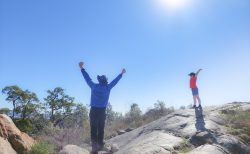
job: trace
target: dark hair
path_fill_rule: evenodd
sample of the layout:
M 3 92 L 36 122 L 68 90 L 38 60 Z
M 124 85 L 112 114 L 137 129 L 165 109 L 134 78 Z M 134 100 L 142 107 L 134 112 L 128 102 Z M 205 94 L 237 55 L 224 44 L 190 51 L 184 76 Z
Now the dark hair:
M 103 85 L 107 85 L 108 84 L 108 80 L 106 76 L 104 75 L 99 76 L 98 74 L 97 78 L 98 82 Z
M 188 75 L 190 76 L 194 76 L 197 75 L 193 72 L 192 72 Z

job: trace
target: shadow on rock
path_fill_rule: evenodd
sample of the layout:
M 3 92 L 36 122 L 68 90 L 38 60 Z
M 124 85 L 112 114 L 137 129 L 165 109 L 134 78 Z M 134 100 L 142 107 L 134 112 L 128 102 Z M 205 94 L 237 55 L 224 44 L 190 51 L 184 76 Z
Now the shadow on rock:
M 203 111 L 201 107 L 197 108 L 195 108 L 196 122 L 195 126 L 197 131 L 199 132 L 206 131 L 204 118 L 203 115 Z
M 208 144 L 217 143 L 216 139 L 214 137 L 211 133 L 210 131 L 205 128 L 205 123 L 203 113 L 203 111 L 201 107 L 197 108 L 195 108 L 196 121 L 195 126 L 197 131 L 195 135 L 193 135 L 190 139 L 190 143 L 197 147 L 201 145 Z

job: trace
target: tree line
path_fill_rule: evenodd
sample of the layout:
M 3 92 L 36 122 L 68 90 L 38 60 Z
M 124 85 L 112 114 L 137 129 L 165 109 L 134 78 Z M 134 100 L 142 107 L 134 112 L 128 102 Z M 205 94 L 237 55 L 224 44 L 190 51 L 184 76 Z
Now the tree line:
M 44 125 L 44 122 L 49 122 L 56 126 L 63 125 L 62 123 L 66 120 L 77 125 L 82 125 L 83 121 L 87 120 L 87 116 L 88 111 L 87 107 L 79 103 L 74 103 L 74 97 L 70 97 L 70 96 L 66 94 L 64 89 L 60 87 L 57 87 L 52 90 L 47 90 L 47 96 L 41 102 L 36 93 L 26 90 L 21 89 L 19 86 L 15 85 L 13 86 L 7 86 L 2 89 L 2 93 L 6 96 L 6 101 L 12 104 L 13 108 L 11 117 L 14 122 L 22 121 L 23 123 L 27 123 L 33 124 L 34 121 L 38 122 L 40 119 L 41 123 L 40 126 Z M 6 109 L 1 109 L 1 112 L 6 113 L 10 113 L 11 110 L 4 108 Z
M 79 127 L 83 127 L 88 125 L 88 119 L 89 107 L 80 103 L 76 103 L 74 98 L 66 94 L 64 89 L 60 87 L 57 87 L 51 90 L 47 90 L 47 95 L 42 101 L 38 98 L 37 94 L 28 90 L 24 90 L 15 84 L 14 86 L 7 86 L 2 89 L 2 93 L 6 96 L 6 101 L 12 104 L 13 108 L 11 117 L 17 126 L 22 130 L 26 132 L 36 133 L 42 130 L 45 126 L 50 124 L 55 127 L 66 128 Z M 109 103 L 106 110 L 107 117 L 106 120 L 107 124 L 110 125 L 116 122 L 123 123 L 127 126 L 136 127 L 142 126 L 140 125 L 150 122 L 170 113 L 174 111 L 174 108 L 172 107 L 167 108 L 163 101 L 157 101 L 153 108 L 149 109 L 143 114 L 138 104 L 132 103 L 130 107 L 130 110 L 123 115 L 120 113 L 114 111 L 111 104 Z M 10 113 L 10 110 L 6 109 L 0 109 L 0 112 Z

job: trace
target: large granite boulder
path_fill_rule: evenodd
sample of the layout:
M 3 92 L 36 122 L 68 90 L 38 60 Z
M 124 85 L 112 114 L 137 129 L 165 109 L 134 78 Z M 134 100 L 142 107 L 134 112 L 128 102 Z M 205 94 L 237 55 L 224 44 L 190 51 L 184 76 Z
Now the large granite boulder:
M 25 133 L 22 132 L 16 127 L 11 118 L 4 114 L 0 114 L 0 123 L 1 129 L 3 133 L 4 134 L 0 134 L 3 137 L 8 139 L 8 141 L 12 146 L 15 151 L 19 154 L 21 154 L 27 152 L 32 146 L 35 142 L 32 138 Z M 4 136 L 6 130 L 7 132 L 7 137 L 5 134 Z
M 226 105 L 210 107 L 181 110 L 178 110 L 160 119 L 146 125 L 138 128 L 132 131 L 119 136 L 117 136 L 107 141 L 106 144 L 112 145 L 116 143 L 120 150 L 115 153 L 120 154 L 136 154 L 165 153 L 163 154 L 172 153 L 177 153 L 182 151 L 182 149 L 187 147 L 191 150 L 191 154 L 199 153 L 203 154 L 210 153 L 218 154 L 235 153 L 240 153 L 245 154 L 250 153 L 250 149 L 248 144 L 244 143 L 238 138 L 227 133 L 227 129 L 225 126 L 225 122 L 220 113 L 227 111 L 232 111 L 239 107 L 245 110 L 249 110 L 250 103 L 231 103 Z
M 106 150 L 98 153 L 101 154 L 106 154 L 110 153 L 121 154 L 166 154 L 177 153 L 200 154 L 250 154 L 250 148 L 249 144 L 242 141 L 236 136 L 228 134 L 228 130 L 225 126 L 225 122 L 220 113 L 230 113 L 234 112 L 235 108 L 241 107 L 244 110 L 249 110 L 250 103 L 236 103 L 226 104 L 226 105 L 211 107 L 190 109 L 182 110 L 178 110 L 164 117 L 146 125 L 133 130 L 110 139 L 111 140 L 106 141 Z M 69 146 L 67 153 L 59 153 L 62 154 L 76 154 L 79 150 L 81 154 L 88 153 L 86 150 L 80 148 Z
M 15 150 L 13 149 L 11 145 L 8 141 L 9 140 L 3 139 L 5 138 L 0 137 L 0 154 L 17 154 Z

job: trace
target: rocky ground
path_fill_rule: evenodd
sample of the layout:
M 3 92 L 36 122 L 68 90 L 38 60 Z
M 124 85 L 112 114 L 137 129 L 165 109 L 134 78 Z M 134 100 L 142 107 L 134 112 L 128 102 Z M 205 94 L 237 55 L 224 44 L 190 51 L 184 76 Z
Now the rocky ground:
M 191 109 L 178 110 L 158 120 L 136 129 L 125 133 L 127 131 L 121 131 L 120 135 L 106 141 L 106 146 L 104 151 L 100 151 L 99 154 L 108 154 L 112 153 L 119 154 L 177 154 L 183 153 L 194 154 L 250 154 L 250 148 L 249 143 L 243 143 L 238 137 L 228 134 L 224 119 L 221 113 L 229 113 L 239 108 L 246 111 L 250 111 L 250 103 L 232 103 L 220 106 Z M 35 141 L 26 134 L 19 131 L 8 116 L 0 114 L 0 154 L 21 154 L 27 152 L 34 143 Z M 66 145 L 60 152 L 60 154 L 89 154 L 90 147 L 84 149 L 75 145 Z
M 250 154 L 250 149 L 249 145 L 244 144 L 240 139 L 232 135 L 228 134 L 221 112 L 229 112 L 240 107 L 244 110 L 250 110 L 250 103 L 232 103 L 221 106 L 191 109 L 178 110 L 158 120 L 136 129 L 130 132 L 115 137 L 107 141 L 106 142 L 106 151 L 99 152 L 99 154 L 109 153 L 122 154 L 166 154 L 177 153 L 200 154 Z M 69 147 L 68 149 L 63 151 L 61 154 L 74 154 L 78 151 L 72 152 Z M 85 153 L 89 153 L 87 150 Z

